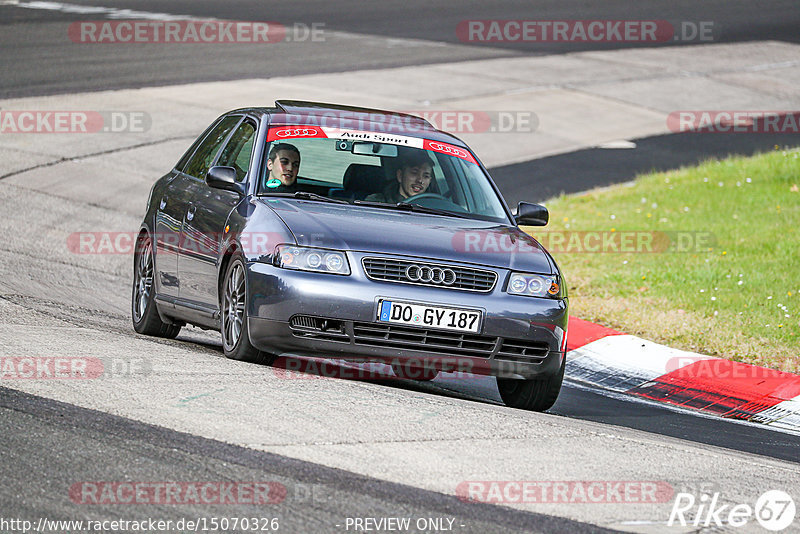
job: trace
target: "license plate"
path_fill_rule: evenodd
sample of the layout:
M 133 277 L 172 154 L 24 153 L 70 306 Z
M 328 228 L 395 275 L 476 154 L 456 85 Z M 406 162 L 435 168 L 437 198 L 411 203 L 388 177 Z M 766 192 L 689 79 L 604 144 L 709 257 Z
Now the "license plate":
M 383 322 L 407 325 L 477 333 L 480 328 L 483 312 L 475 310 L 468 310 L 426 305 L 422 304 L 381 300 L 379 304 L 378 322 Z

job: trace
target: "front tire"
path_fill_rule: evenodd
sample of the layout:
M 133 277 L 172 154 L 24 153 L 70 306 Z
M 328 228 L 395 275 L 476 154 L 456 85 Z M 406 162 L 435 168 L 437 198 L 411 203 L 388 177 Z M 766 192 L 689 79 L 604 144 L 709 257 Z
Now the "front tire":
M 274 362 L 275 357 L 259 350 L 250 343 L 247 321 L 247 285 L 246 266 L 243 256 L 237 253 L 228 264 L 222 287 L 222 292 L 220 305 L 221 329 L 224 353 L 226 357 L 235 360 L 270 365 Z
M 155 293 L 154 288 L 154 258 L 152 240 L 147 234 L 138 240 L 134 255 L 134 271 L 131 304 L 132 319 L 134 330 L 141 334 L 172 339 L 176 337 L 181 329 L 181 325 L 165 323 L 159 315 L 154 300 Z
M 524 380 L 497 378 L 498 389 L 502 399 L 507 406 L 522 409 L 541 412 L 551 408 L 555 403 L 559 395 L 563 381 L 566 360 L 564 360 L 558 374 L 550 377 Z

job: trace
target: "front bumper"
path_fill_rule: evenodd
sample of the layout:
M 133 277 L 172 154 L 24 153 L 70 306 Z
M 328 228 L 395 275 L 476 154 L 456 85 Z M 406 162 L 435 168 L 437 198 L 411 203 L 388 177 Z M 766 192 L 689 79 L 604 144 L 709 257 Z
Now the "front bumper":
M 280 356 L 323 357 L 353 361 L 374 361 L 449 371 L 457 371 L 511 378 L 531 378 L 558 373 L 563 362 L 568 315 L 568 301 L 508 295 L 503 289 L 509 272 L 497 269 L 498 282 L 490 293 L 481 293 L 369 280 L 361 269 L 361 254 L 348 252 L 352 272 L 350 276 L 344 276 L 289 270 L 258 262 L 248 264 L 248 327 L 251 343 L 260 350 Z M 481 331 L 475 334 L 385 324 L 376 321 L 379 299 L 427 303 L 433 305 L 481 309 L 484 315 Z

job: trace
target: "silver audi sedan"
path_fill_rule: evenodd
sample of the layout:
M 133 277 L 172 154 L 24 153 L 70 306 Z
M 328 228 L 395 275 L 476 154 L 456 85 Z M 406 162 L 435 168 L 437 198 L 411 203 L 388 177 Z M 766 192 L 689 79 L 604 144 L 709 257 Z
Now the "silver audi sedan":
M 554 258 L 519 225 L 546 226 L 549 214 L 543 206 L 522 202 L 513 215 L 477 157 L 463 142 L 413 115 L 309 102 L 277 101 L 274 107 L 239 109 L 224 114 L 208 127 L 171 170 L 154 184 L 138 237 L 134 260 L 132 319 L 137 333 L 174 338 L 185 324 L 221 331 L 224 354 L 233 359 L 271 364 L 280 356 L 292 358 L 318 357 L 389 364 L 399 377 L 429 380 L 441 371 L 495 375 L 502 400 L 509 406 L 540 411 L 551 407 L 559 394 L 564 373 L 568 312 L 566 286 Z

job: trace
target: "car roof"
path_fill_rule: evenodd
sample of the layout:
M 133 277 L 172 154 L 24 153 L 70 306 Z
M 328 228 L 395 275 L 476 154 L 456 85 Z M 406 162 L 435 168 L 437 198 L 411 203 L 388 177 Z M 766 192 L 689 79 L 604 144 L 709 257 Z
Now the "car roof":
M 468 148 L 466 144 L 455 136 L 437 129 L 424 118 L 411 114 L 368 108 L 307 101 L 285 100 L 276 100 L 274 107 L 261 107 L 243 108 L 229 112 L 243 112 L 262 116 L 269 115 L 270 124 L 291 125 L 308 125 L 368 131 L 417 137 L 450 143 L 461 147 Z

